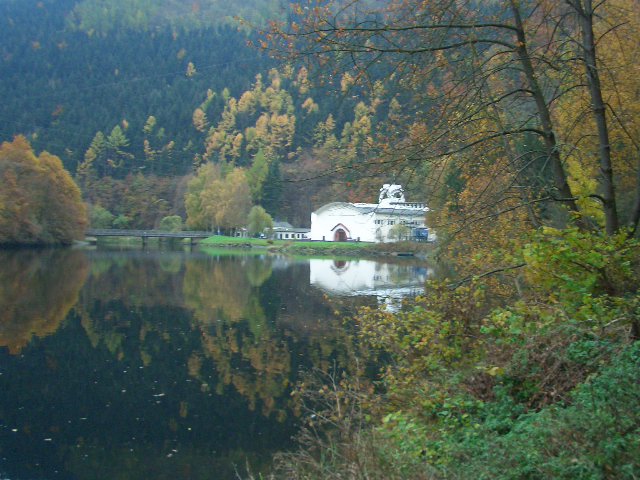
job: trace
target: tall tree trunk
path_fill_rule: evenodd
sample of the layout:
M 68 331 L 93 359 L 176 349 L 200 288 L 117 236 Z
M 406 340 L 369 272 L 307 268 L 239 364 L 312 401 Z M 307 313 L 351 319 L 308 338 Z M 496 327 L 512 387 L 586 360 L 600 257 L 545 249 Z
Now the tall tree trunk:
M 640 221 L 640 160 L 638 163 L 638 168 L 636 178 L 636 196 L 631 212 L 630 218 L 628 223 L 630 236 L 635 236 L 637 231 L 638 225 Z
M 510 0 L 510 4 L 516 25 L 516 32 L 517 38 L 516 51 L 526 79 L 528 83 L 528 88 L 535 102 L 543 133 L 546 150 L 551 165 L 555 188 L 557 189 L 561 201 L 573 212 L 579 213 L 579 209 L 568 182 L 566 172 L 561 159 L 547 102 L 538 81 L 527 46 L 527 41 L 518 0 Z
M 605 215 L 605 226 L 607 235 L 611 235 L 617 232 L 619 228 L 619 222 L 616 203 L 615 188 L 613 178 L 613 170 L 611 158 L 611 150 L 609 133 L 606 115 L 606 107 L 603 98 L 601 84 L 597 65 L 596 50 L 593 28 L 594 8 L 591 0 L 567 0 L 568 4 L 575 10 L 579 17 L 582 39 L 583 60 L 591 99 L 592 110 L 597 127 L 599 147 L 599 157 L 601 180 L 603 211 Z

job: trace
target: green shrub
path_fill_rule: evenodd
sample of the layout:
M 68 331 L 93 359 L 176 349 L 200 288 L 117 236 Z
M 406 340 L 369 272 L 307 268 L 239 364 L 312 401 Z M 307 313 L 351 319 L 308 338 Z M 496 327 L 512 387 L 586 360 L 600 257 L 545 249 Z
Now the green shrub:
M 108 229 L 113 227 L 114 215 L 106 209 L 100 205 L 91 205 L 89 208 L 89 215 L 90 227 L 98 229 Z
M 439 459 L 445 476 L 452 478 L 505 479 L 635 479 L 640 475 L 640 373 L 640 342 L 635 342 L 613 358 L 610 364 L 575 389 L 567 399 L 536 412 L 521 414 L 510 397 L 503 392 L 494 403 L 487 406 L 484 418 L 472 428 L 466 428 L 447 438 L 447 447 L 441 449 L 446 456 Z M 578 350 L 586 346 L 575 345 Z
M 159 224 L 159 229 L 165 231 L 174 232 L 178 232 L 182 230 L 183 221 L 181 217 L 177 215 L 172 215 L 170 216 L 163 217 Z
M 126 229 L 130 226 L 131 222 L 130 218 L 122 214 L 119 214 L 113 221 L 113 227 L 117 229 Z

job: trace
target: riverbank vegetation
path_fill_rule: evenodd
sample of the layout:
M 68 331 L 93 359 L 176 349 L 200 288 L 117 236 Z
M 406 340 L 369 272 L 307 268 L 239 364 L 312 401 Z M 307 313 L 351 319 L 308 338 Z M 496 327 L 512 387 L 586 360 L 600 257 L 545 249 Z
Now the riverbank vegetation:
M 371 383 L 358 369 L 310 377 L 296 391 L 307 427 L 300 437 L 303 449 L 280 457 L 279 472 L 283 478 L 558 478 L 635 478 L 639 468 L 638 369 L 640 365 L 640 344 L 638 340 L 638 242 L 593 236 L 573 230 L 536 233 L 516 252 L 524 266 L 498 277 L 473 278 L 463 283 L 429 282 L 425 293 L 398 314 L 367 308 L 346 323 L 361 344 L 353 364 L 382 365 L 377 382 Z
M 640 257 L 637 230 L 640 217 L 637 137 L 638 79 L 632 73 L 638 54 L 638 1 L 628 0 L 547 2 L 536 0 L 524 2 L 424 2 L 416 5 L 397 1 L 375 11 L 358 1 L 351 8 L 333 10 L 330 5 L 309 10 L 300 4 L 295 26 L 274 26 L 268 47 L 290 59 L 300 59 L 356 83 L 380 75 L 402 87 L 400 92 L 415 104 L 378 144 L 381 155 L 360 165 L 364 170 L 411 171 L 422 178 L 430 192 L 430 225 L 438 227 L 439 255 L 452 266 L 450 278 L 427 283 L 425 293 L 396 313 L 367 308 L 345 321 L 359 347 L 347 369 L 313 373 L 295 392 L 306 426 L 300 436 L 301 450 L 281 455 L 274 476 L 279 478 L 570 479 L 632 479 L 640 476 L 640 430 L 638 376 L 640 364 Z

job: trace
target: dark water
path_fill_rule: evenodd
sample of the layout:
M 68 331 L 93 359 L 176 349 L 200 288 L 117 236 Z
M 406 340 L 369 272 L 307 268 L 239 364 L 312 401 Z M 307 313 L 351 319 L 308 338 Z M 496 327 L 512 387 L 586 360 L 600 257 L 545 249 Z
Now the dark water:
M 388 264 L 365 261 L 293 260 L 280 257 L 231 255 L 227 252 L 59 250 L 0 252 L 0 479 L 229 479 L 245 472 L 248 463 L 254 472 L 267 470 L 272 452 L 291 447 L 298 420 L 293 413 L 290 392 L 299 371 L 313 367 L 324 369 L 347 362 L 348 340 L 342 318 L 358 305 L 379 303 L 384 295 L 392 305 L 400 296 L 418 292 L 429 270 L 411 263 Z

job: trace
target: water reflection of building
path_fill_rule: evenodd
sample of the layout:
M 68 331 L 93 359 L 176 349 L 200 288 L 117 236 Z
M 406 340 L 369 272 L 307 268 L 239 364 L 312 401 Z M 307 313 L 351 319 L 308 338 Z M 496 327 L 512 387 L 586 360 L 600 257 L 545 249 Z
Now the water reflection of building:
M 384 263 L 368 260 L 345 260 L 311 259 L 310 264 L 310 284 L 334 295 L 357 296 L 376 296 L 382 302 L 391 303 L 391 300 L 397 300 L 405 297 L 422 293 L 424 284 L 428 277 L 432 275 L 433 270 L 424 266 L 407 263 Z

